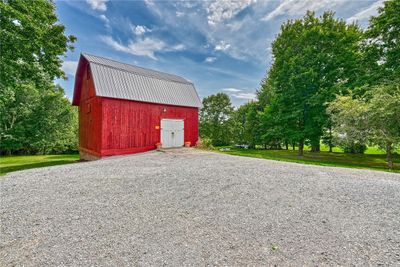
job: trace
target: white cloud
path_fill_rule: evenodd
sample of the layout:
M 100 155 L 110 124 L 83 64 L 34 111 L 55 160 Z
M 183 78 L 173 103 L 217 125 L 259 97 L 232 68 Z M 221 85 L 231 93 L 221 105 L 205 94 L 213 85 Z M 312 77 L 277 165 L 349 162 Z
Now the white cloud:
M 86 0 L 86 1 L 90 6 L 93 10 L 104 11 L 108 10 L 107 9 L 107 7 L 106 3 L 110 0 Z
M 328 10 L 332 8 L 345 2 L 342 0 L 317 0 L 319 1 L 313 0 L 283 0 L 279 6 L 263 18 L 264 21 L 269 21 L 279 16 L 284 15 L 294 16 L 297 15 L 302 15 L 308 10 L 312 10 L 317 11 L 321 9 Z
M 161 40 L 146 37 L 146 38 L 135 40 L 130 40 L 128 44 L 125 45 L 115 40 L 110 36 L 104 36 L 101 38 L 107 45 L 111 46 L 115 50 L 127 53 L 138 56 L 146 56 L 156 60 L 155 52 L 162 52 L 179 51 L 185 49 L 184 46 L 179 44 L 174 46 L 170 46 Z
M 243 91 L 242 90 L 234 88 L 226 88 L 222 89 L 222 91 L 230 93 L 235 93 Z
M 212 63 L 216 61 L 217 58 L 215 57 L 207 57 L 204 62 L 208 63 Z
M 142 35 L 147 32 L 151 32 L 151 30 L 145 26 L 143 25 L 130 25 L 131 28 L 133 33 L 136 35 Z
M 357 13 L 351 17 L 346 20 L 348 24 L 349 23 L 350 23 L 363 20 L 366 19 L 368 19 L 372 16 L 374 16 L 378 14 L 378 8 L 382 6 L 383 4 L 383 0 L 379 0 L 379 1 L 374 3 L 367 8 Z
M 183 17 L 185 13 L 184 12 L 176 11 L 176 17 Z
M 252 93 L 238 93 L 236 94 L 231 94 L 231 98 L 232 97 L 239 99 L 252 100 L 256 100 L 256 94 Z
M 109 19 L 103 14 L 99 16 L 100 19 L 107 24 L 109 23 Z
M 101 18 L 99 19 L 103 21 L 105 26 L 108 28 L 110 28 L 110 21 L 106 15 L 102 14 L 98 17 Z
M 78 61 L 64 61 L 62 67 L 62 69 L 67 75 L 74 76 L 78 65 Z
M 255 93 L 251 93 L 245 92 L 243 90 L 235 88 L 226 88 L 222 89 L 222 91 L 227 93 L 230 97 L 237 99 L 246 100 L 256 100 L 256 95 Z
M 230 19 L 237 15 L 238 13 L 252 4 L 256 2 L 255 0 L 238 0 L 234 1 L 226 0 L 215 0 L 206 8 L 208 16 L 207 15 L 208 25 L 216 25 L 220 23 Z
M 148 6 L 154 6 L 155 4 L 156 3 L 152 0 L 144 0 L 145 4 Z
M 148 9 L 155 14 L 159 16 L 162 16 L 162 12 L 158 7 L 155 2 L 156 1 L 150 0 L 144 0 L 145 3 Z
M 215 50 L 218 51 L 224 51 L 228 50 L 231 46 L 230 44 L 225 42 L 226 41 L 220 41 L 220 43 L 215 46 Z
M 184 46 L 186 45 L 180 44 L 176 45 L 174 45 L 171 50 L 173 50 L 180 51 L 185 50 L 186 47 Z

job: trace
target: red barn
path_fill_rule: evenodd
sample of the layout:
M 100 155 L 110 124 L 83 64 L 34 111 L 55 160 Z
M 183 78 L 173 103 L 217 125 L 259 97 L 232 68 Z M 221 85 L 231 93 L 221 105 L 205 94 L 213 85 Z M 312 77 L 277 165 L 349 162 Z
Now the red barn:
M 192 146 L 196 144 L 198 137 L 198 111 L 201 104 L 200 100 L 193 84 L 182 77 L 139 67 L 92 55 L 82 54 L 80 58 L 76 74 L 73 99 L 73 105 L 79 106 L 79 147 L 81 158 L 86 159 L 94 159 L 109 156 L 135 153 L 155 149 L 157 144 L 161 143 L 164 148 L 184 146 L 187 141 Z

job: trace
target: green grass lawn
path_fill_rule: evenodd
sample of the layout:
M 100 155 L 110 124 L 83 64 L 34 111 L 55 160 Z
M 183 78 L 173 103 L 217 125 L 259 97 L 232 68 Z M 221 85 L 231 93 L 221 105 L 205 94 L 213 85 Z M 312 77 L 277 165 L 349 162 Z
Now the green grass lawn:
M 76 162 L 79 158 L 79 154 L 65 154 L 61 155 L 44 155 L 22 156 L 0 156 L 0 175 L 4 175 L 10 172 L 28 169 L 35 168 L 45 167 L 50 166 L 65 164 Z
M 383 152 L 376 148 L 370 148 L 367 150 L 367 154 L 346 154 L 341 152 L 336 149 L 336 152 L 328 153 L 326 148 L 323 147 L 319 153 L 313 153 L 308 151 L 304 151 L 304 157 L 298 157 L 298 150 L 273 150 L 251 149 L 241 149 L 231 148 L 230 151 L 224 151 L 223 153 L 234 155 L 251 157 L 285 161 L 328 166 L 332 166 L 356 168 L 362 168 L 380 170 L 388 171 L 384 152 Z M 394 155 L 394 172 L 400 172 L 400 155 Z
M 365 154 L 385 154 L 385 151 L 380 149 L 381 148 L 375 147 L 367 147 L 367 149 L 365 152 Z M 323 144 L 321 144 L 320 147 L 321 151 L 326 152 L 328 152 L 329 151 L 329 147 Z M 333 152 L 339 152 L 343 153 L 343 151 L 341 148 L 337 147 L 333 147 Z M 305 150 L 310 150 L 310 147 L 306 146 L 305 145 Z M 400 150 L 397 152 L 400 153 Z

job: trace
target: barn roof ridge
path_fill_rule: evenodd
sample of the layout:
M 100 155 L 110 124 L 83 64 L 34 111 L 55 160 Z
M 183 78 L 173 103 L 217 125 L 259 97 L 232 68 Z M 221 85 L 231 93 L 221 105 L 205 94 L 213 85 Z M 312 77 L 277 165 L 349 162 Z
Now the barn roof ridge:
M 147 76 L 152 78 L 156 78 L 156 79 L 187 84 L 193 84 L 192 82 L 180 76 L 173 74 L 156 70 L 151 69 L 142 67 L 135 65 L 122 62 L 112 59 L 91 54 L 87 53 L 81 53 L 81 55 L 87 59 L 91 64 L 103 65 L 103 66 L 111 68 L 116 69 L 130 73 L 133 73 L 138 75 Z M 104 60 L 111 61 L 117 64 L 124 65 L 133 68 L 139 69 L 144 71 L 145 72 L 140 72 L 132 70 L 128 70 L 127 68 L 119 67 L 105 63 L 106 62 L 97 62 L 90 59 L 96 58 Z M 167 77 L 161 77 L 163 76 L 169 76 Z M 175 79 L 171 79 L 173 78 L 177 78 Z

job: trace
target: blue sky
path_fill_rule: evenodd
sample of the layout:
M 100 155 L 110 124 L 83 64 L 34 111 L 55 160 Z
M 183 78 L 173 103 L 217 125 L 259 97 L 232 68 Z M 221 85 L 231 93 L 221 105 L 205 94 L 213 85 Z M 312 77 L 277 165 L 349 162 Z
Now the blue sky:
M 354 1 L 334 0 L 269 0 L 259 1 L 251 0 L 229 1 L 224 0 L 202 1 L 157 1 L 153 0 L 133 1 L 86 0 L 88 1 L 56 1 L 57 13 L 62 24 L 66 25 L 66 33 L 76 35 L 75 51 L 67 53 L 63 67 L 69 79 L 55 81 L 65 88 L 67 96 L 71 99 L 75 72 L 80 53 L 85 52 L 148 68 L 180 75 L 194 83 L 201 98 L 219 92 L 224 92 L 230 95 L 233 104 L 237 106 L 254 98 L 262 78 L 265 77 L 272 60 L 270 48 L 271 42 L 279 31 L 281 24 L 286 20 L 303 16 L 306 10 L 314 10 L 319 14 L 326 10 L 336 11 L 336 16 L 349 22 L 356 21 L 363 27 L 367 25 L 369 17 L 377 14 L 378 7 L 382 5 L 382 0 L 358 0 Z

